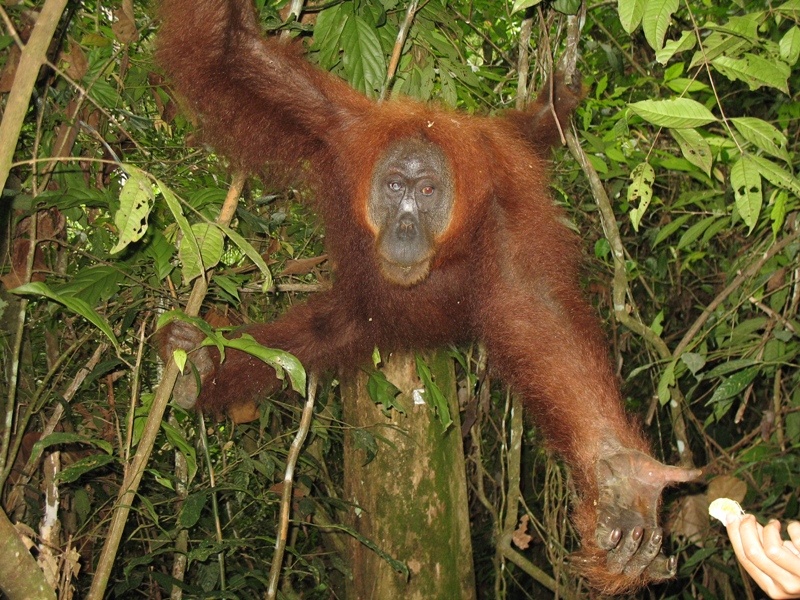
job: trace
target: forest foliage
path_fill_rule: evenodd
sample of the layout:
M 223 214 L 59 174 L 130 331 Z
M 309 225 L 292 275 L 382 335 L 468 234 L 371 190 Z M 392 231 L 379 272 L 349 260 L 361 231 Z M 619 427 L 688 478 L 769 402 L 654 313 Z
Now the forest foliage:
M 397 0 L 312 1 L 299 21 L 289 16 L 285 1 L 256 0 L 266 31 L 301 38 L 310 59 L 374 99 L 401 93 L 478 114 L 496 114 L 531 99 L 558 63 L 570 24 L 582 24 L 578 64 L 587 94 L 573 121 L 579 149 L 557 151 L 553 165 L 552 198 L 564 206 L 586 249 L 585 287 L 606 325 L 628 407 L 641 420 L 661 461 L 704 467 L 703 481 L 669 492 L 666 502 L 669 545 L 680 557 L 678 577 L 650 591 L 658 598 L 733 598 L 753 589 L 738 569 L 723 530 L 707 519 L 707 503 L 719 496 L 732 497 L 760 519 L 797 519 L 800 482 L 800 337 L 800 182 L 798 178 L 800 2 L 637 0 L 553 0 L 420 2 L 394 70 L 392 56 L 409 5 Z M 217 222 L 232 176 L 224 160 L 197 142 L 191 117 L 182 111 L 152 57 L 158 22 L 151 3 L 125 0 L 118 4 L 71 2 L 62 17 L 25 117 L 1 203 L 0 336 L 4 373 L 0 380 L 0 498 L 4 511 L 38 550 L 39 562 L 63 598 L 86 596 L 121 484 L 143 435 L 162 370 L 150 341 L 158 318 L 184 306 L 194 283 L 208 273 L 203 313 L 209 334 L 247 322 L 271 319 L 292 303 L 330 284 L 322 227 L 303 201 L 310 191 L 249 178 L 230 226 Z M 169 593 L 174 586 L 197 597 L 249 597 L 266 589 L 286 457 L 302 407 L 288 396 L 266 401 L 258 420 L 246 426 L 204 422 L 172 405 L 160 428 L 110 577 L 115 597 Z M 297 466 L 293 531 L 281 589 L 286 598 L 331 598 L 349 572 L 321 531 L 348 508 L 340 496 L 343 424 L 335 380 L 322 384 L 308 442 Z M 479 597 L 522 598 L 544 594 L 519 567 L 493 549 L 506 497 L 510 412 L 507 391 L 495 385 L 465 441 Z M 518 544 L 531 560 L 577 598 L 587 592 L 569 570 L 557 567 L 576 545 L 566 526 L 570 490 L 567 474 L 528 427 L 520 484 L 528 517 Z M 3 9 L 1 92 L 6 103 L 20 63 L 19 40 L 27 41 L 41 6 L 36 2 L 8 2 Z M 483 358 L 478 348 L 454 348 L 465 406 L 474 397 Z M 303 371 L 283 355 L 255 350 L 287 371 L 296 389 L 304 389 Z M 41 525 L 55 489 L 59 530 L 43 532 Z M 377 437 L 365 430 L 353 433 L 368 452 L 386 451 Z M 376 394 L 390 410 L 392 390 L 376 382 Z

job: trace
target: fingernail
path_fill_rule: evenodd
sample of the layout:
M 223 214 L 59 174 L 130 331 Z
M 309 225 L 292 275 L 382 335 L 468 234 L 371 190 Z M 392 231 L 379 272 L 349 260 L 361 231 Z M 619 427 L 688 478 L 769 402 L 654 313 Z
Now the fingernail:
M 741 515 L 731 512 L 726 515 L 726 525 L 729 525 L 734 523 L 738 521 L 741 517 Z
M 677 568 L 677 557 L 675 556 L 670 556 L 667 561 L 667 568 L 669 573 L 673 574 L 676 572 Z
M 635 540 L 639 540 L 642 536 L 644 532 L 644 529 L 640 527 L 636 527 L 633 531 L 632 534 L 632 538 Z
M 651 539 L 654 544 L 660 544 L 662 540 L 662 536 L 658 533 L 654 533 Z

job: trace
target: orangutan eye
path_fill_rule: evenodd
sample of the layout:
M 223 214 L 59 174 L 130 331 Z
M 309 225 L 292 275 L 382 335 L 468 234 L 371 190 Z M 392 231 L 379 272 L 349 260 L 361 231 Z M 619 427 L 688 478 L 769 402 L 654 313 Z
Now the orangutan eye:
M 425 186 L 421 189 L 421 193 L 425 196 L 429 196 L 433 194 L 434 192 L 434 187 L 429 185 Z
M 400 182 L 396 181 L 390 181 L 388 185 L 389 189 L 393 191 L 399 191 L 402 189 L 402 185 Z

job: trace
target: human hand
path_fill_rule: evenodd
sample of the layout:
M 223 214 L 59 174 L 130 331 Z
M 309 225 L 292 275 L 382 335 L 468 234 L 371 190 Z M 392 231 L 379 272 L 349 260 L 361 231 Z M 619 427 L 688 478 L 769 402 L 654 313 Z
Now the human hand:
M 787 528 L 790 538 L 787 542 L 781 539 L 780 522 L 772 521 L 765 526 L 761 526 L 752 515 L 738 515 L 732 514 L 727 517 L 726 528 L 736 555 L 741 564 L 759 586 L 773 599 L 800 598 L 800 522 L 791 522 Z

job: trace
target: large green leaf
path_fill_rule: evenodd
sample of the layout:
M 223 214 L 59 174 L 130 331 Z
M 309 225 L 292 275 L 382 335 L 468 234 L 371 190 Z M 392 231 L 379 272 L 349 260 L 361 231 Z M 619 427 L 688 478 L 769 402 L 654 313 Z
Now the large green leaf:
M 515 0 L 512 7 L 512 13 L 514 13 L 540 4 L 544 0 Z
M 114 218 L 119 235 L 119 241 L 109 252 L 113 254 L 127 247 L 130 243 L 135 242 L 142 238 L 147 230 L 148 224 L 148 217 L 154 203 L 155 197 L 151 182 L 143 172 L 128 165 L 124 165 L 129 176 L 120 193 L 120 207 L 117 211 Z
M 774 58 L 769 60 L 751 53 L 747 53 L 741 58 L 730 58 L 726 56 L 719 56 L 711 61 L 712 65 L 724 75 L 730 79 L 743 81 L 748 84 L 752 91 L 764 85 L 774 87 L 789 95 L 788 80 L 792 69 L 785 63 Z
M 694 129 L 687 128 L 685 129 L 670 129 L 671 135 L 675 138 L 679 145 L 683 156 L 691 163 L 700 168 L 709 176 L 711 172 L 712 162 L 712 154 L 710 146 L 700 133 Z
M 791 191 L 791 192 L 800 198 L 800 181 L 792 174 L 785 169 L 765 158 L 757 155 L 747 154 L 746 159 L 750 162 L 755 163 L 757 169 L 764 178 L 774 185 Z
M 675 54 L 693 49 L 696 43 L 696 34 L 692 31 L 683 31 L 681 37 L 677 40 L 668 40 L 664 45 L 662 49 L 656 52 L 656 60 L 662 64 L 666 64 Z
M 362 18 L 357 16 L 348 19 L 342 31 L 342 43 L 344 51 L 343 65 L 349 81 L 354 88 L 371 97 L 376 97 L 384 84 L 387 69 L 383 52 L 378 38 L 373 28 Z
M 119 344 L 111 328 L 104 318 L 98 313 L 87 303 L 79 298 L 58 294 L 52 291 L 46 284 L 39 282 L 25 284 L 9 291 L 15 294 L 26 295 L 28 294 L 42 296 L 61 304 L 67 308 L 85 318 L 101 330 L 109 339 L 114 346 L 117 352 L 121 351 Z
M 674 98 L 663 100 L 646 100 L 630 104 L 629 108 L 636 114 L 652 124 L 664 127 L 681 129 L 699 127 L 715 121 L 716 117 L 703 105 L 698 102 L 688 98 Z
M 313 43 L 311 49 L 316 52 L 317 61 L 321 68 L 329 70 L 338 63 L 340 58 L 341 40 L 343 30 L 351 13 L 345 9 L 346 4 L 337 4 L 319 13 L 314 29 Z
M 671 21 L 671 16 L 677 9 L 679 5 L 679 0 L 648 0 L 645 5 L 642 20 L 643 31 L 648 42 L 653 49 L 657 51 L 662 50 L 664 43 L 664 38 Z
M 223 339 L 222 342 L 224 346 L 240 350 L 252 355 L 273 367 L 276 372 L 276 376 L 280 379 L 284 379 L 284 370 L 289 376 L 291 385 L 294 390 L 302 395 L 306 394 L 306 373 L 300 361 L 294 356 L 288 352 L 277 349 L 268 348 L 259 343 L 250 334 L 245 334 L 240 337 L 232 339 Z M 203 342 L 203 345 L 214 345 L 216 341 L 208 339 Z
M 788 30 L 781 39 L 779 43 L 779 49 L 781 58 L 789 65 L 794 65 L 800 56 L 800 28 L 794 26 Z
M 200 254 L 202 258 L 202 263 L 197 262 L 197 256 L 188 245 L 182 244 L 178 254 L 183 264 L 182 275 L 187 283 L 198 277 L 205 271 L 215 266 L 220 260 L 224 247 L 224 237 L 222 232 L 214 223 L 196 223 L 191 226 L 193 236 L 200 248 Z
M 621 23 L 626 32 L 630 34 L 638 27 L 642 19 L 644 12 L 645 0 L 618 0 L 618 15 Z
M 730 119 L 740 134 L 747 140 L 763 151 L 791 163 L 791 159 L 786 148 L 787 140 L 783 133 L 769 123 L 758 118 L 754 117 L 738 117 Z

